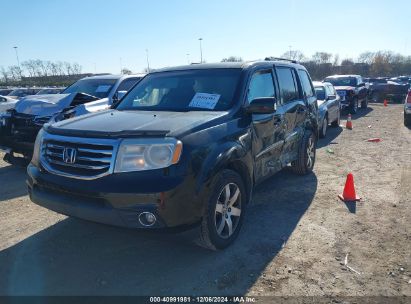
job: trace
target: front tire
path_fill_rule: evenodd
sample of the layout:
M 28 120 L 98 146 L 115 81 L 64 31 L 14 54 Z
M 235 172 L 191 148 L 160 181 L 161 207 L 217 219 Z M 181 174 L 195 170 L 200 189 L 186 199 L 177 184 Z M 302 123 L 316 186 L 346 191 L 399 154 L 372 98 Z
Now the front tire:
M 409 127 L 411 127 L 411 114 L 408 114 L 404 113 L 404 126 Z
M 301 175 L 305 175 L 310 173 L 313 169 L 315 161 L 316 151 L 316 139 L 314 134 L 311 130 L 306 130 L 302 140 L 299 147 L 298 152 L 297 158 L 293 163 L 292 161 L 291 167 L 294 173 Z
M 351 104 L 350 109 L 350 113 L 352 114 L 356 114 L 358 110 L 358 98 L 354 98 L 354 99 Z
M 225 169 L 215 176 L 211 185 L 211 193 L 204 216 L 201 223 L 200 232 L 199 245 L 208 249 L 214 250 L 223 249 L 229 246 L 238 236 L 244 217 L 246 208 L 246 191 L 242 179 L 235 171 Z

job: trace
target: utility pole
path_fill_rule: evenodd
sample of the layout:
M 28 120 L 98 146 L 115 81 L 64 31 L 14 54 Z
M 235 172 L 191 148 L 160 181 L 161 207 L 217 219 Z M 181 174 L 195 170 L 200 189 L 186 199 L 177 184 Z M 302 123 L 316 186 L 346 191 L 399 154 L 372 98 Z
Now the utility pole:
M 146 53 L 147 65 L 147 71 L 149 74 L 150 70 L 149 61 L 148 49 L 146 49 Z
M 15 49 L 16 57 L 19 69 L 20 69 L 20 64 L 18 54 L 18 49 L 17 51 L 18 47 L 16 46 L 12 47 Z
M 199 40 L 200 46 L 200 63 L 203 63 L 203 59 L 202 48 L 202 40 L 204 39 L 200 38 L 197 40 Z

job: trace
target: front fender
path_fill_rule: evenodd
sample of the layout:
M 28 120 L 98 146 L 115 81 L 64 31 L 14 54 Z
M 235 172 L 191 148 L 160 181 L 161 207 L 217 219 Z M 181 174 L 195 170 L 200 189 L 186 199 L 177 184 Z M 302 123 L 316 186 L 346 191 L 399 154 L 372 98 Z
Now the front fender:
M 200 192 L 204 190 L 204 187 L 209 188 L 213 178 L 220 171 L 226 168 L 230 168 L 230 165 L 235 163 L 240 164 L 244 172 L 237 172 L 241 175 L 247 173 L 252 181 L 253 163 L 251 152 L 251 148 L 239 142 L 230 141 L 232 142 L 226 142 L 222 144 L 216 144 L 212 146 L 210 151 L 202 163 L 201 169 L 198 175 L 196 186 L 196 191 Z

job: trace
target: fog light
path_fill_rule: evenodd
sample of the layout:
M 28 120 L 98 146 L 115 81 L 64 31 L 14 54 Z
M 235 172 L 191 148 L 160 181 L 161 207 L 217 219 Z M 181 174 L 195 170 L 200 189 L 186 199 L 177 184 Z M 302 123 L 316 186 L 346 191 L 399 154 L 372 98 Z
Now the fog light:
M 154 225 L 156 221 L 156 217 L 153 213 L 149 212 L 144 212 L 139 215 L 139 221 L 141 225 L 146 226 L 150 226 Z

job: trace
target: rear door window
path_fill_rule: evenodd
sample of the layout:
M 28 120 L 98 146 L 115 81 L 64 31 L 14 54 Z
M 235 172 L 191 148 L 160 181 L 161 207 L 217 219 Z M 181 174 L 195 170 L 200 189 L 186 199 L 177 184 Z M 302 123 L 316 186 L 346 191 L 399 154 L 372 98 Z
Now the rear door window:
M 302 87 L 304 92 L 307 97 L 311 97 L 314 96 L 314 91 L 309 77 L 306 71 L 302 70 L 298 70 L 298 74 L 301 82 Z
M 286 67 L 277 67 L 276 70 L 278 78 L 278 80 L 280 88 L 280 97 L 283 104 L 285 104 L 293 101 L 299 99 L 299 96 L 297 84 L 292 71 L 290 68 Z

